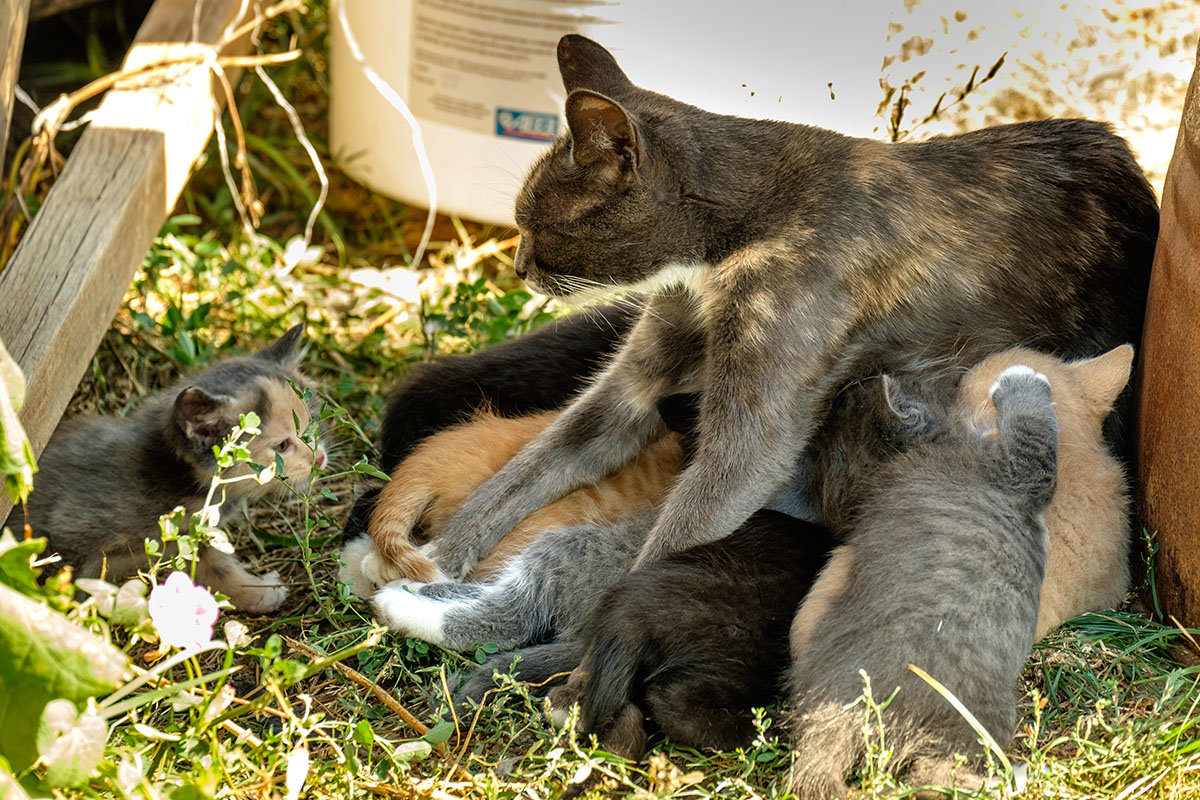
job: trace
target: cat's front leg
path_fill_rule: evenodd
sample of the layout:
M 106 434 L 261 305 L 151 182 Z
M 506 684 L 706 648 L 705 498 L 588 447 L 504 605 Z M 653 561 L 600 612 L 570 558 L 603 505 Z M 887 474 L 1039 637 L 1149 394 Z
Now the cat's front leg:
M 593 483 L 626 463 L 643 447 L 666 432 L 655 405 L 661 397 L 687 388 L 697 369 L 704 344 L 694 299 L 675 295 L 656 298 L 607 369 L 564 413 L 467 499 L 433 542 L 423 548 L 423 554 L 433 559 L 449 577 L 464 578 L 520 520 L 572 490 Z
M 204 547 L 199 552 L 196 569 L 196 581 L 228 596 L 233 605 L 240 610 L 255 614 L 273 613 L 282 605 L 288 594 L 287 588 L 283 585 L 279 573 L 274 571 L 258 576 L 248 572 L 235 556 L 211 547 Z
M 817 287 L 787 289 L 786 281 L 795 281 L 796 264 L 790 253 L 760 246 L 725 261 L 704 286 L 708 331 L 699 425 L 699 443 L 695 459 L 678 478 L 634 567 L 641 567 L 663 555 L 726 536 L 767 502 L 788 477 L 818 422 L 817 414 L 844 376 L 845 365 L 838 360 L 854 315 L 849 302 L 824 298 Z M 847 310 L 837 312 L 839 301 Z

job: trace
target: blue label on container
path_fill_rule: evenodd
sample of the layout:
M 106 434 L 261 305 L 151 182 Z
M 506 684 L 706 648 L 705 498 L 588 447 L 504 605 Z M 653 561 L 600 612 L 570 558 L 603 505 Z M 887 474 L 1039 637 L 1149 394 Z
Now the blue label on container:
M 546 142 L 552 141 L 558 133 L 559 119 L 557 115 L 502 108 L 497 108 L 495 117 L 496 135 Z

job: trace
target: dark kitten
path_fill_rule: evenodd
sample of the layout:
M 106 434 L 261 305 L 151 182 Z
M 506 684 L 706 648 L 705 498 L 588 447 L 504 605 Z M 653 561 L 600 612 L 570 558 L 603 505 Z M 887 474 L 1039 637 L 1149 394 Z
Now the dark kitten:
M 586 655 L 567 685 L 550 694 L 551 705 L 563 715 L 573 702 L 580 702 L 579 732 L 597 734 L 601 748 L 638 761 L 645 750 L 644 717 L 648 715 L 676 745 L 725 749 L 749 745 L 755 735 L 751 708 L 766 706 L 778 698 L 789 659 L 787 640 L 795 610 L 835 545 L 829 530 L 773 511 L 758 511 L 729 537 L 667 556 L 625 576 L 606 593 L 588 624 Z
M 595 376 L 635 321 L 637 313 L 629 304 L 588 310 L 549 323 L 529 334 L 471 354 L 442 356 L 413 367 L 391 393 L 381 425 L 379 445 L 379 467 L 389 474 L 429 435 L 468 419 L 478 410 L 486 408 L 500 416 L 521 416 L 562 407 Z M 353 507 L 343 527 L 343 543 L 366 535 L 367 525 L 380 489 L 376 487 L 365 491 Z
M 35 535 L 49 537 L 49 552 L 59 554 L 77 577 L 98 577 L 103 569 L 109 581 L 130 575 L 147 565 L 143 540 L 159 536 L 158 518 L 180 505 L 190 513 L 201 509 L 217 466 L 212 449 L 226 438 L 243 413 L 256 412 L 262 433 L 249 444 L 253 462 L 269 466 L 280 455 L 292 484 L 307 484 L 313 464 L 322 465 L 326 456 L 319 444 L 315 453 L 299 436 L 309 424 L 311 412 L 291 387 L 304 384 L 297 368 L 297 347 L 304 328 L 299 324 L 271 345 L 250 356 L 230 358 L 189 376 L 146 401 L 136 413 L 126 418 L 87 416 L 66 420 L 56 429 L 39 461 L 39 472 L 28 502 L 28 519 Z M 237 607 L 254 613 L 276 610 L 287 596 L 277 574 L 252 576 L 233 555 L 205 547 L 199 554 L 196 577 L 201 582 L 226 594 Z M 281 486 L 276 480 L 262 486 L 254 479 L 227 484 L 222 516 L 233 512 L 242 499 L 252 499 Z M 10 515 L 7 525 L 17 530 L 24 521 L 20 507 Z M 247 465 L 240 465 L 225 475 L 250 474 Z
M 1003 747 L 1012 737 L 1016 722 L 1016 688 L 1021 669 L 1034 640 L 1039 598 L 1047 561 L 1047 533 L 1043 516 L 1055 492 L 1058 428 L 1046 376 L 1019 364 L 1000 371 L 988 395 L 995 408 L 995 428 L 987 432 L 954 415 L 942 435 L 893 458 L 872 477 L 847 544 L 837 547 L 794 619 L 791 637 L 796 746 L 792 778 L 797 797 L 812 800 L 847 796 L 846 776 L 865 756 L 870 730 L 864 735 L 865 709 L 855 701 L 864 690 L 862 671 L 870 678 L 874 699 L 883 703 L 899 688 L 882 713 L 893 770 L 910 769 L 909 782 L 980 786 L 975 774 L 956 775 L 951 756 L 962 752 L 975 767 L 981 758 L 976 733 L 951 705 L 908 668 L 914 663 L 946 686 Z M 885 381 L 895 413 L 918 419 L 926 408 Z
M 1139 338 L 1157 221 L 1155 197 L 1125 143 L 1103 124 L 1079 120 L 1036 121 L 902 145 L 857 139 L 813 127 L 716 115 L 633 85 L 606 50 L 580 36 L 567 36 L 558 46 L 569 128 L 531 171 L 514 209 L 522 237 L 515 268 L 532 286 L 556 296 L 618 285 L 652 293 L 646 310 L 609 366 L 558 420 L 469 499 L 428 553 L 450 575 L 464 575 L 520 519 L 569 490 L 608 473 L 664 432 L 655 403 L 668 394 L 699 391 L 701 401 L 698 452 L 665 504 L 639 562 L 729 534 L 785 482 L 841 387 L 886 368 L 891 352 L 971 364 L 988 354 L 1024 343 L 1066 357 L 1088 356 Z

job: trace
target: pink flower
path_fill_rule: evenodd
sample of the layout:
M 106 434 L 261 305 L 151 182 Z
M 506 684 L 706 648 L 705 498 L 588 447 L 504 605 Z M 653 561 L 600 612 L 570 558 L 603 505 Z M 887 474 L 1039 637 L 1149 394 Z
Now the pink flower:
M 186 573 L 177 571 L 170 574 L 164 584 L 154 587 L 149 595 L 149 613 L 163 644 L 178 647 L 182 649 L 203 647 L 212 641 L 213 629 L 219 612 L 214 598 L 205 588 L 194 585 Z

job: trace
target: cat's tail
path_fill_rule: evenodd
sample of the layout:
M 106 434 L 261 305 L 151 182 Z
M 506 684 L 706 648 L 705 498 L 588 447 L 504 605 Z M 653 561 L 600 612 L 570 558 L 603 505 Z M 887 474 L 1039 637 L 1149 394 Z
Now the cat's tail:
M 438 497 L 431 485 L 408 474 L 402 475 L 405 470 L 403 463 L 380 492 L 370 515 L 368 530 L 379 563 L 374 565 L 372 577 L 380 585 L 400 579 L 425 583 L 443 581 L 445 577 L 436 563 L 421 553 L 413 539 L 414 533 L 420 530 L 423 519 L 437 502 Z
M 792 720 L 794 739 L 793 760 L 789 778 L 790 788 L 799 800 L 827 800 L 831 797 L 845 798 L 852 794 L 845 777 L 857 767 L 866 774 L 880 768 L 902 778 L 909 786 L 950 787 L 973 792 L 983 786 L 983 778 L 969 766 L 965 766 L 950 754 L 953 748 L 923 727 L 891 715 L 882 731 L 874 714 L 869 719 L 863 706 L 857 702 L 848 706 L 825 700 L 799 712 Z M 916 797 L 943 797 L 944 792 L 934 790 L 917 792 Z

